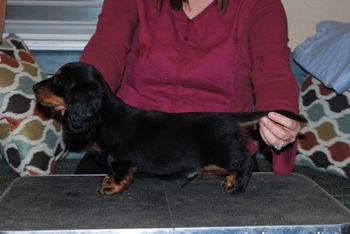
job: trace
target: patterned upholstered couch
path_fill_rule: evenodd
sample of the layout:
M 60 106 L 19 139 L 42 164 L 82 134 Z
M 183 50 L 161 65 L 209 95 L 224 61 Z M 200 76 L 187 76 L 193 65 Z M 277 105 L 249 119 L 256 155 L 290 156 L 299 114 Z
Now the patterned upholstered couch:
M 302 135 L 299 143 L 299 151 L 297 163 L 303 165 L 322 171 L 332 173 L 346 178 L 350 178 L 350 89 L 340 94 L 335 93 L 332 89 L 328 88 L 317 79 L 307 74 L 301 88 L 300 105 L 302 114 L 308 118 L 309 122 L 301 131 Z

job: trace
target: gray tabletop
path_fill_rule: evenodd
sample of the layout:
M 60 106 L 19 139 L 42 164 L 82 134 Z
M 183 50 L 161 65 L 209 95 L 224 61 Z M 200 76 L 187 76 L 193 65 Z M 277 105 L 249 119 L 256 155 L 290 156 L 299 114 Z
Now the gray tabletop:
M 250 183 L 245 193 L 232 195 L 222 193 L 220 186 L 221 177 L 214 174 L 192 182 L 185 187 L 181 187 L 182 180 L 164 180 L 152 178 L 137 177 L 128 189 L 121 194 L 112 196 L 102 196 L 96 193 L 96 189 L 100 183 L 102 177 L 96 176 L 51 176 L 18 178 L 13 182 L 0 199 L 0 233 L 13 233 L 11 231 L 42 232 L 75 233 L 123 233 L 131 230 L 135 233 L 247 233 L 253 232 L 258 233 L 315 233 L 350 233 L 350 212 L 315 183 L 306 177 L 298 174 L 291 174 L 287 176 L 277 176 L 271 173 L 254 173 Z

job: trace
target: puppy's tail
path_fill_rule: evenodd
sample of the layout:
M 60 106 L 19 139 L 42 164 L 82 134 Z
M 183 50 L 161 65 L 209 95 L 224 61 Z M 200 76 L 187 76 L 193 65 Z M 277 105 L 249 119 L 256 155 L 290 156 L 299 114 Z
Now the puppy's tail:
M 266 116 L 271 112 L 275 112 L 294 120 L 295 120 L 301 123 L 306 123 L 307 121 L 303 116 L 295 114 L 289 111 L 285 110 L 271 110 L 273 111 L 268 111 L 250 112 L 234 113 L 234 117 L 239 124 L 244 127 L 244 126 L 251 125 L 258 123 L 262 117 Z

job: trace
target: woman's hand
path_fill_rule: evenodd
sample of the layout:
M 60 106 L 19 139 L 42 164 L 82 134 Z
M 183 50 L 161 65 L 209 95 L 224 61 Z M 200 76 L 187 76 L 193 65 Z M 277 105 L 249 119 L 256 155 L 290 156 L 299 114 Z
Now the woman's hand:
M 279 151 L 280 150 L 287 145 L 295 141 L 298 134 L 301 128 L 301 126 L 299 122 L 274 112 L 270 112 L 267 117 L 263 117 L 260 122 L 260 129 L 259 127 L 260 134 L 265 143 L 271 147 L 272 147 Z

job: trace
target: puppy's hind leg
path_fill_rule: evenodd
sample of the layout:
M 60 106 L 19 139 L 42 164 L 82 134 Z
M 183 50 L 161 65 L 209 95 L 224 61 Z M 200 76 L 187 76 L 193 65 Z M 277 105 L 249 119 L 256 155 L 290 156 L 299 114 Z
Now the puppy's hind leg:
M 240 193 L 245 192 L 246 187 L 247 187 L 252 174 L 254 164 L 253 160 L 248 152 L 245 153 L 241 152 L 243 156 L 241 160 L 237 161 L 238 160 L 234 160 L 234 162 L 231 162 L 230 168 L 228 170 L 228 176 L 227 174 L 225 178 L 221 183 L 222 188 L 223 186 L 223 192 L 232 194 L 235 193 Z
M 249 183 L 250 179 L 251 178 L 254 166 L 254 162 L 249 152 L 243 163 L 242 168 L 243 169 L 237 170 L 237 179 L 236 177 L 237 188 L 234 192 L 236 193 L 245 192 L 245 190 Z
M 102 183 L 100 188 L 98 188 L 97 192 L 102 195 L 112 195 L 123 192 L 125 188 L 129 186 L 136 172 L 136 167 L 132 167 L 129 162 L 125 161 L 114 161 L 111 157 L 113 156 L 109 156 L 109 163 L 111 171 L 111 173 L 103 178 Z

